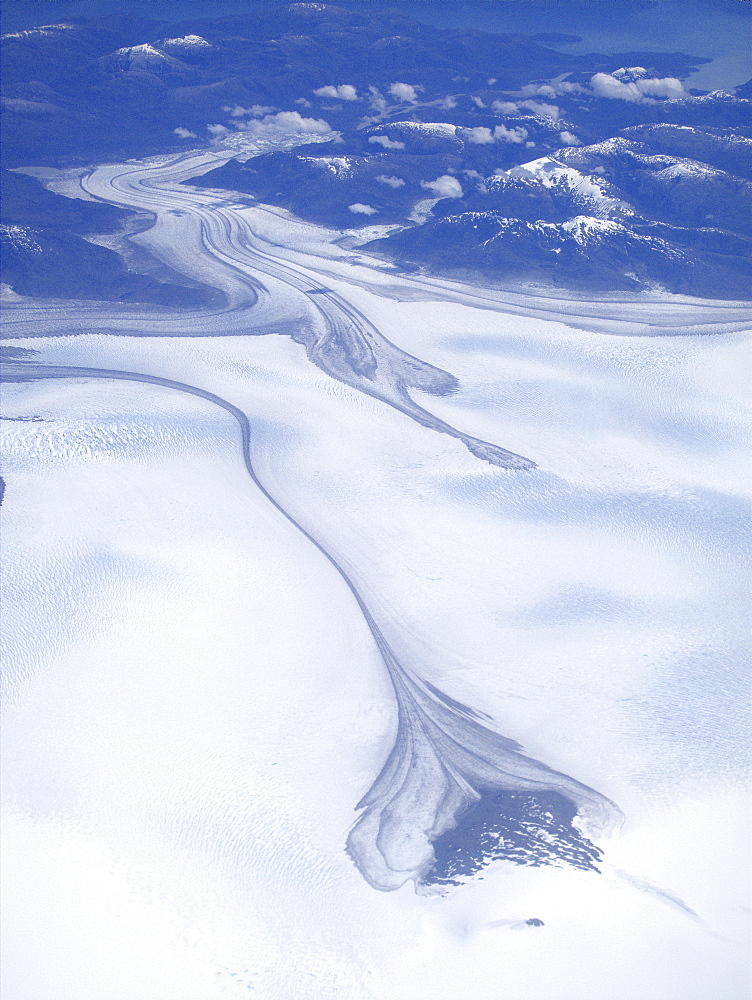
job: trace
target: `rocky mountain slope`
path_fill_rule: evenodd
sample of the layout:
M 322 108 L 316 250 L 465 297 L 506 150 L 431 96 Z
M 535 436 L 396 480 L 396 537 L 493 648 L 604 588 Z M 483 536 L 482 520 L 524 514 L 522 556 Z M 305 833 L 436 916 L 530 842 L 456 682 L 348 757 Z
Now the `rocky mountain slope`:
M 697 295 L 749 297 L 752 118 L 748 91 L 703 93 L 690 90 L 684 81 L 702 59 L 676 52 L 572 55 L 545 46 L 546 38 L 439 29 L 392 10 L 351 10 L 324 3 L 293 3 L 249 11 L 247 17 L 199 18 L 176 23 L 130 18 L 79 18 L 8 34 L 3 39 L 3 148 L 6 166 L 85 164 L 207 145 L 237 149 L 237 158 L 193 183 L 241 191 L 322 224 L 349 231 L 363 229 L 368 251 L 415 266 L 501 280 L 531 280 L 598 289 L 658 287 Z M 107 248 L 82 244 L 73 220 L 52 228 L 35 216 L 32 201 L 6 173 L 5 222 L 29 233 L 6 235 L 6 275 L 14 287 L 66 294 L 63 281 L 43 276 L 45 260 L 75 256 L 91 278 L 69 294 L 96 295 L 99 270 L 105 297 L 135 294 L 171 298 L 173 293 L 118 278 Z M 305 131 L 310 144 L 294 150 L 289 135 Z M 100 233 L 113 223 L 101 216 L 86 223 Z

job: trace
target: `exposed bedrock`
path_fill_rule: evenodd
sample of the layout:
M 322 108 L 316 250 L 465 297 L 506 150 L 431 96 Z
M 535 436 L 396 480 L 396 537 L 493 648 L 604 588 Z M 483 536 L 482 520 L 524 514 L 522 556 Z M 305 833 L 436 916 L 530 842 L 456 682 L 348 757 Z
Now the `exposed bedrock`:
M 521 864 L 565 863 L 594 868 L 599 852 L 589 840 L 620 825 L 620 809 L 603 795 L 523 754 L 520 745 L 480 723 L 471 710 L 455 703 L 404 670 L 382 646 L 398 702 L 398 731 L 392 752 L 375 782 L 357 806 L 365 810 L 348 837 L 348 852 L 368 883 L 382 891 L 396 890 L 412 879 L 417 885 L 456 884 L 434 868 L 447 869 L 444 857 L 438 857 L 434 847 L 448 831 L 456 831 L 457 871 L 472 875 L 488 862 L 502 858 Z M 493 832 L 494 824 L 508 831 L 506 844 L 497 836 L 496 849 L 479 856 L 485 831 Z M 473 816 L 474 808 L 484 801 L 484 816 Z M 538 837 L 529 835 L 537 827 Z

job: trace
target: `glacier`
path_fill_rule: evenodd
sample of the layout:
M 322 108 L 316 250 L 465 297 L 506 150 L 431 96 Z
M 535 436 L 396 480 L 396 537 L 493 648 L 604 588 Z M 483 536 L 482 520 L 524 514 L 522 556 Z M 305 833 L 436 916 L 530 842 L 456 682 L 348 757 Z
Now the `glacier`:
M 747 305 L 656 293 L 587 296 L 522 285 L 486 288 L 409 273 L 362 253 L 346 234 L 303 223 L 281 210 L 184 183 L 237 154 L 219 146 L 48 179 L 57 190 L 155 214 L 155 225 L 129 238 L 172 268 L 223 293 L 224 307 L 190 311 L 5 297 L 5 560 L 9 664 L 6 700 L 6 840 L 21 872 L 5 894 L 15 962 L 5 975 L 19 997 L 39 998 L 49 981 L 67 998 L 262 996 L 450 999 L 474 969 L 478 1000 L 544 994 L 552 961 L 563 971 L 556 998 L 580 997 L 579 968 L 610 998 L 733 996 L 744 974 L 740 878 L 747 834 L 732 818 L 744 809 L 745 672 L 744 539 L 749 484 L 739 475 L 749 438 L 742 397 L 750 360 Z M 450 888 L 431 876 L 438 846 L 461 834 L 484 801 L 521 814 L 538 848 L 523 865 L 509 848 L 455 869 Z M 618 925 L 623 938 L 615 963 L 604 947 Z M 666 939 L 682 952 L 682 967 L 665 959 Z M 108 958 L 93 971 L 85 959 L 91 948 Z

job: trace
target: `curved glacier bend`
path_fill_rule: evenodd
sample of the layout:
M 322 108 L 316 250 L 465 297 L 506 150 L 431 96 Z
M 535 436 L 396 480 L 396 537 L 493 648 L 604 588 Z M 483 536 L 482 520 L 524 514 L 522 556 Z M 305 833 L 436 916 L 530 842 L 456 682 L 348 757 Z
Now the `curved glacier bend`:
M 251 457 L 251 424 L 243 410 L 208 390 L 161 377 L 117 370 L 39 364 L 32 360 L 31 352 L 10 348 L 4 381 L 27 382 L 46 379 L 113 379 L 147 383 L 198 396 L 229 412 L 240 426 L 244 466 L 255 485 L 280 514 L 308 539 L 336 570 L 354 597 L 378 648 L 392 684 L 397 703 L 398 725 L 394 746 L 377 779 L 355 808 L 363 811 L 347 837 L 347 851 L 366 881 L 380 891 L 395 890 L 411 880 L 423 887 L 457 884 L 454 875 L 471 875 L 488 862 L 501 858 L 523 864 L 567 863 L 594 870 L 600 852 L 587 840 L 620 824 L 621 814 L 615 804 L 593 789 L 523 754 L 520 745 L 485 726 L 474 711 L 461 705 L 404 667 L 397 659 L 354 582 L 333 555 L 271 495 L 256 474 Z
M 112 168 L 101 167 L 82 180 L 88 194 L 126 208 L 139 208 L 157 213 L 171 211 L 177 203 L 198 223 L 201 246 L 221 272 L 213 286 L 226 297 L 226 307 L 214 312 L 198 310 L 180 318 L 180 333 L 174 333 L 175 316 L 151 316 L 151 329 L 143 330 L 143 316 L 123 319 L 118 327 L 96 327 L 99 333 L 146 336 L 194 336 L 286 334 L 305 347 L 309 359 L 331 377 L 389 405 L 424 426 L 460 440 L 474 456 L 504 469 L 529 469 L 537 467 L 532 460 L 458 430 L 417 404 L 408 393 L 411 387 L 435 395 L 446 395 L 458 390 L 456 377 L 404 352 L 384 337 L 365 315 L 332 289 L 324 288 L 301 268 L 263 252 L 255 243 L 249 223 L 222 204 L 206 206 L 187 190 L 166 190 L 149 175 L 170 170 L 163 182 L 197 173 L 207 157 L 184 154 L 169 163 L 112 172 Z M 286 328 L 264 317 L 273 296 L 271 290 L 250 271 L 264 273 L 303 296 L 313 311 L 314 322 Z M 77 334 L 86 333 L 86 310 L 68 310 Z M 44 329 L 30 323 L 13 333 L 14 338 L 44 336 Z M 201 320 L 218 319 L 228 321 L 220 332 L 207 331 Z M 251 327 L 245 313 L 252 311 L 261 315 Z M 105 198 L 94 178 L 100 175 L 109 197 Z M 66 334 L 57 327 L 55 335 Z
M 218 263 L 239 276 L 253 292 L 253 299 L 230 307 L 238 309 L 251 308 L 271 292 L 257 279 L 248 280 L 247 268 L 269 275 L 305 296 L 319 320 L 320 330 L 303 325 L 292 333 L 293 339 L 305 346 L 308 358 L 330 376 L 382 401 L 404 413 L 422 425 L 460 440 L 474 456 L 503 468 L 528 469 L 537 467 L 533 461 L 508 450 L 459 431 L 415 403 L 407 390 L 415 388 L 437 396 L 457 392 L 458 384 L 454 376 L 414 357 L 399 349 L 380 333 L 364 314 L 331 289 L 323 288 L 301 269 L 262 252 L 253 242 L 253 234 L 246 221 L 235 214 L 225 214 L 223 205 L 208 210 L 193 199 L 187 190 L 181 190 L 181 200 L 200 220 L 202 245 Z M 164 189 L 149 178 L 128 170 L 112 175 L 107 186 L 121 195 L 132 193 L 134 185 L 142 197 L 150 198 L 148 208 L 163 208 Z M 175 167 L 192 162 L 190 155 L 184 155 L 169 165 Z M 195 165 L 178 173 L 190 176 L 197 170 Z M 129 208 L 133 205 L 126 200 L 119 203 Z M 178 197 L 175 191 L 169 191 L 172 198 Z M 165 165 L 161 163 L 155 170 L 163 170 Z

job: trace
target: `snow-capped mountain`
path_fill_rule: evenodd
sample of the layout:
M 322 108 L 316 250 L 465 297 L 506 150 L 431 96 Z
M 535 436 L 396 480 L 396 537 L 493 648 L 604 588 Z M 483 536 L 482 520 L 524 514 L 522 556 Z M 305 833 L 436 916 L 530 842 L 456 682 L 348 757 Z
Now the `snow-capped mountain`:
M 127 46 L 119 49 L 115 52 L 100 59 L 99 64 L 102 71 L 107 74 L 120 73 L 146 73 L 162 77 L 180 78 L 190 75 L 191 70 L 185 63 L 152 44 L 145 43 L 134 46 Z
M 49 163 L 81 163 L 219 144 L 237 150 L 239 159 L 206 174 L 197 184 L 240 191 L 319 223 L 343 229 L 381 226 L 373 251 L 434 269 L 446 266 L 442 240 L 458 244 L 453 266 L 504 274 L 552 275 L 561 282 L 592 280 L 607 288 L 656 283 L 678 288 L 673 261 L 688 261 L 679 284 L 686 290 L 749 294 L 738 260 L 747 260 L 752 202 L 750 106 L 746 91 L 694 93 L 682 82 L 703 59 L 677 53 L 567 54 L 524 36 L 436 28 L 394 11 L 357 11 L 319 3 L 263 7 L 246 16 L 196 18 L 170 25 L 131 18 L 77 19 L 8 34 L 4 42 L 4 129 L 13 167 L 32 163 L 42 147 Z M 254 135 L 278 135 L 286 127 L 322 138 L 322 144 L 252 156 Z

